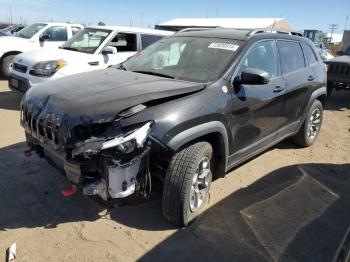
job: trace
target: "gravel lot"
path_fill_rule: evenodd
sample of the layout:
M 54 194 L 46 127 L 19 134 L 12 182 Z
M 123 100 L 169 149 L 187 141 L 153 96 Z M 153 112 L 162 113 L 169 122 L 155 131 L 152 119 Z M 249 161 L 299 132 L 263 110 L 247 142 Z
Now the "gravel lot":
M 62 174 L 36 156 L 24 158 L 22 153 L 25 147 L 23 130 L 19 125 L 19 97 L 7 89 L 7 81 L 1 80 L 0 85 L 0 261 L 4 261 L 6 248 L 17 242 L 17 261 L 164 261 L 204 260 L 249 261 L 330 261 L 350 224 L 350 92 L 335 92 L 331 97 L 325 112 L 323 126 L 319 137 L 314 146 L 304 149 L 295 148 L 290 142 L 283 142 L 234 170 L 223 179 L 216 180 L 212 186 L 210 206 L 195 223 L 185 229 L 178 229 L 164 222 L 161 213 L 161 201 L 157 195 L 149 202 L 111 208 L 79 193 L 69 198 L 63 197 L 60 192 L 68 183 Z

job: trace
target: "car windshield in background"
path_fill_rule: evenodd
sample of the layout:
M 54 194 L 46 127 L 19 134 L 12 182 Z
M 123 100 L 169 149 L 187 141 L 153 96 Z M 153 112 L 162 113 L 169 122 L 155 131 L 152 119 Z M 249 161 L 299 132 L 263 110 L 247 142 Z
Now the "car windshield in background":
M 93 54 L 97 49 L 111 33 L 112 32 L 111 30 L 99 29 L 93 29 L 87 28 L 80 31 L 73 37 L 62 45 L 61 48 L 64 49 Z
M 232 61 L 236 51 L 242 42 L 230 39 L 208 38 L 182 37 L 172 37 L 161 40 L 147 48 L 130 59 L 123 64 L 123 68 L 126 70 L 141 73 L 155 75 L 181 80 L 204 83 L 210 82 L 221 76 L 224 71 Z
M 37 24 L 33 24 L 24 28 L 16 34 L 16 38 L 17 37 L 28 39 L 35 35 L 35 34 L 47 25 L 48 24 L 40 23 L 35 23 Z

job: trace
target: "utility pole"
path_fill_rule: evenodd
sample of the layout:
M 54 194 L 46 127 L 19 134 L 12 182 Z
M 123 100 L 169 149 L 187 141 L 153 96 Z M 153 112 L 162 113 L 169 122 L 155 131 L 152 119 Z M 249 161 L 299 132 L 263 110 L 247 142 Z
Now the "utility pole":
M 331 31 L 330 40 L 332 43 L 332 38 L 334 31 L 338 29 L 338 24 L 330 24 L 330 26 L 329 30 Z
M 140 19 L 140 23 L 141 27 L 140 25 L 141 29 L 143 26 L 143 12 L 141 12 Z
M 347 28 L 349 16 L 346 16 L 345 25 L 344 30 L 348 29 Z
M 10 17 L 10 21 L 12 25 L 13 20 L 12 13 L 12 7 L 13 6 L 9 5 Z

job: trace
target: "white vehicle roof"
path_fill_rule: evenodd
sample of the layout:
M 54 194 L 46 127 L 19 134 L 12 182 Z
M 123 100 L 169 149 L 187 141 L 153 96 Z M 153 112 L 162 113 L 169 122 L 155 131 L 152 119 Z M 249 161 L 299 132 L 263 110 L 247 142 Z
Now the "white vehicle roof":
M 150 34 L 161 35 L 168 36 L 166 35 L 171 35 L 174 33 L 172 32 L 168 32 L 170 31 L 152 29 L 144 28 L 131 27 L 115 26 L 89 26 L 84 28 L 101 29 L 103 29 L 117 31 L 129 32 L 140 33 Z
M 273 28 L 287 30 L 293 30 L 293 28 L 287 20 L 283 18 L 179 18 L 171 20 L 159 24 L 159 26 L 168 26 L 191 27 L 219 27 L 228 28 L 245 29 L 268 28 Z
M 32 23 L 35 24 L 46 24 L 50 26 L 67 26 L 65 25 L 75 26 L 84 27 L 83 25 L 79 24 L 70 23 L 58 22 L 39 22 L 37 23 Z

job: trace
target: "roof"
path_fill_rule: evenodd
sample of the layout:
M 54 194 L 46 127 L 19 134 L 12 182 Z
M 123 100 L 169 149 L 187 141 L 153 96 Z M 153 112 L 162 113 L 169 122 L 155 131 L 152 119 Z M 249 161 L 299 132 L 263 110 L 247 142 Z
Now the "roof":
M 293 30 L 293 28 L 286 19 L 282 18 L 179 18 L 171 20 L 159 24 L 159 26 L 168 26 L 191 27 L 219 27 L 241 29 L 269 28 L 289 30 Z
M 46 24 L 52 26 L 67 26 L 65 25 L 77 26 L 84 27 L 83 25 L 79 24 L 72 23 L 56 22 L 44 22 L 41 24 Z
M 162 30 L 153 29 L 145 28 L 129 27 L 117 26 L 89 26 L 85 28 L 102 29 L 117 31 L 121 31 L 130 32 L 150 34 L 163 35 L 168 36 L 166 35 L 171 35 L 174 33 L 172 32 Z
M 196 29 L 180 32 L 175 35 L 176 36 L 202 37 L 206 37 L 221 38 L 237 40 L 246 40 L 252 37 L 257 37 L 261 38 L 268 37 L 284 39 L 294 39 L 305 41 L 309 41 L 307 38 L 295 35 L 284 33 L 277 33 L 269 32 L 269 30 L 265 32 L 256 32 L 260 30 L 237 29 L 223 28 L 212 28 L 210 29 Z

